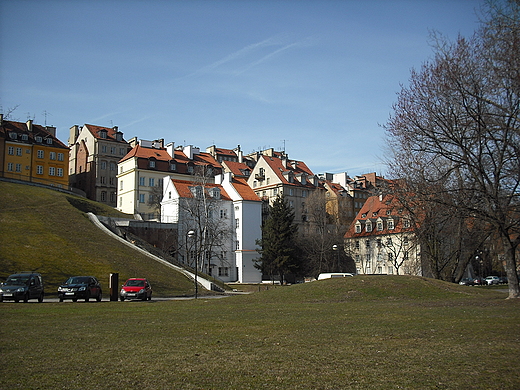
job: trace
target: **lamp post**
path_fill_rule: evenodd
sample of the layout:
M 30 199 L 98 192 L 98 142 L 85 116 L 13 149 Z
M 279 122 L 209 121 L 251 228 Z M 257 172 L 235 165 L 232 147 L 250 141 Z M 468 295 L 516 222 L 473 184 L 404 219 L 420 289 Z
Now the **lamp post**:
M 197 299 L 198 295 L 198 280 L 197 282 L 198 274 L 198 255 L 196 250 L 195 252 L 195 271 L 194 275 L 195 291 L 195 299 Z M 186 236 L 190 239 L 196 238 L 196 232 L 193 230 L 189 230 Z M 192 249 L 193 247 L 193 241 L 192 243 Z
M 339 253 L 336 251 L 338 251 L 338 247 L 335 243 L 332 247 L 333 250 L 336 254 L 336 271 L 339 271 Z

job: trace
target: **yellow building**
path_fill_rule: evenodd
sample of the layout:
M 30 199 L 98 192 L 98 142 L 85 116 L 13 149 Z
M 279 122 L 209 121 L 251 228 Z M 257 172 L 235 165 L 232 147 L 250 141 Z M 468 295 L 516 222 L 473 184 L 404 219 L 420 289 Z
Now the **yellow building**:
M 56 127 L 34 125 L 30 119 L 26 123 L 2 120 L 4 115 L 0 114 L 0 149 L 1 169 L 0 176 L 7 178 L 44 184 L 61 188 L 68 188 L 68 169 L 69 151 L 68 147 L 56 138 Z

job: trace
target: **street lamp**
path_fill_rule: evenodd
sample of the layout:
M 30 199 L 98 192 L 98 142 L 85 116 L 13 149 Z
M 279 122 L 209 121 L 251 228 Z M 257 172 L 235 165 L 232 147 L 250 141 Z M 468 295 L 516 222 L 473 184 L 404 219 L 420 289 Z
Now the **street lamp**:
M 333 250 L 336 254 L 336 271 L 339 271 L 339 253 L 336 251 L 338 251 L 338 247 L 335 243 L 332 247 Z
M 198 258 L 197 251 L 195 251 L 195 275 L 194 279 L 195 287 L 195 299 L 197 299 L 198 295 L 198 284 L 197 280 L 198 274 Z M 196 238 L 196 232 L 193 230 L 189 230 L 187 234 L 187 236 L 189 239 Z M 193 248 L 193 244 L 192 242 L 192 246 Z

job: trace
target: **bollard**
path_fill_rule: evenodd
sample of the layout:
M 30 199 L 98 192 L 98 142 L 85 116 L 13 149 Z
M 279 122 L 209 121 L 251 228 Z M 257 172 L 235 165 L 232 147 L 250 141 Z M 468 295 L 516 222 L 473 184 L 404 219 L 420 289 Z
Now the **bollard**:
M 119 289 L 120 288 L 119 283 L 119 274 L 117 273 L 112 273 L 111 272 L 109 281 L 110 295 L 110 301 L 118 301 Z

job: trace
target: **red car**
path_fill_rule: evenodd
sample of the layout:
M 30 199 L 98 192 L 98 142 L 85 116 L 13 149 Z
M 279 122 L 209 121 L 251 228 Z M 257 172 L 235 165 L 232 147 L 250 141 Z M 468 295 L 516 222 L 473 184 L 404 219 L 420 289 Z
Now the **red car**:
M 152 294 L 152 288 L 150 284 L 146 278 L 129 278 L 122 287 L 120 293 L 120 300 L 123 301 L 126 299 L 132 299 L 151 300 Z

